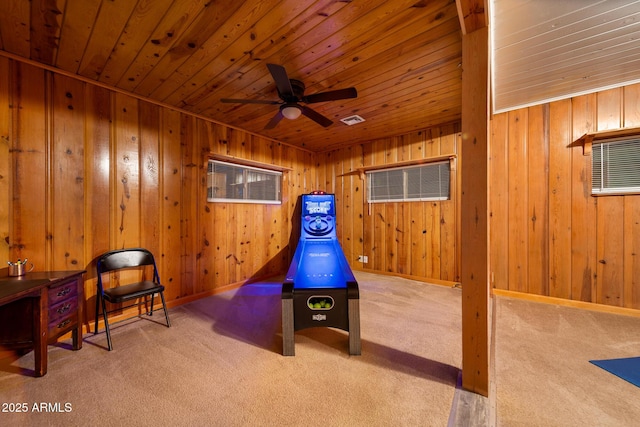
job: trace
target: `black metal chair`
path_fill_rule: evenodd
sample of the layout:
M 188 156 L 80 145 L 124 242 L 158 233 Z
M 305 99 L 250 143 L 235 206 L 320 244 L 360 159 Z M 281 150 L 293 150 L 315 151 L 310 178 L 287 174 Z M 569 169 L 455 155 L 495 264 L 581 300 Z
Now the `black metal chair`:
M 99 308 L 101 304 L 109 351 L 113 350 L 112 345 L 108 320 L 108 313 L 122 310 L 122 307 L 107 312 L 106 302 L 113 304 L 120 304 L 127 301 L 145 299 L 136 303 L 123 308 L 135 306 L 143 303 L 147 304 L 149 295 L 151 298 L 151 304 L 147 311 L 148 316 L 153 314 L 154 300 L 155 294 L 159 294 L 161 298 L 166 320 L 167 327 L 171 327 L 164 295 L 164 286 L 161 284 L 155 260 L 151 252 L 143 248 L 130 248 L 110 251 L 100 256 L 97 262 L 97 288 L 95 322 L 94 334 L 98 334 Z M 146 266 L 153 266 L 153 276 L 151 280 L 142 280 L 105 289 L 102 278 L 103 274 L 128 269 L 135 269 L 144 270 Z

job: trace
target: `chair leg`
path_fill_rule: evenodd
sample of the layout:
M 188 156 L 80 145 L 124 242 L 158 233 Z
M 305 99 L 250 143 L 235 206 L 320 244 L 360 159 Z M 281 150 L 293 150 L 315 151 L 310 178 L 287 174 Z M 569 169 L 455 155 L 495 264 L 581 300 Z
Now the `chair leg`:
M 94 335 L 98 333 L 99 312 L 99 307 L 101 299 L 101 298 L 100 294 L 97 294 L 96 299 L 95 319 L 94 334 Z
M 103 316 L 105 324 L 105 327 L 108 345 L 108 350 L 111 351 L 112 349 L 112 345 L 109 326 L 107 313 L 105 301 L 103 297 L 102 302 Z
M 150 317 L 151 316 L 153 315 L 154 307 L 154 300 L 155 294 L 152 294 L 151 297 L 151 304 L 149 309 L 147 313 Z
M 169 318 L 165 300 L 163 292 L 160 292 L 161 299 L 162 301 L 163 307 L 165 314 L 166 321 L 167 323 L 167 327 L 169 327 L 171 326 Z

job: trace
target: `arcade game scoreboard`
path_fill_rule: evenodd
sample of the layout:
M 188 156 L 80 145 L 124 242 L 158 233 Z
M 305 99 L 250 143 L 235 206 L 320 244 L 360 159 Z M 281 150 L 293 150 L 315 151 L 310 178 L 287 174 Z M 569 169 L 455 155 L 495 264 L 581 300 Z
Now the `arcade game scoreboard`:
M 314 192 L 302 196 L 302 208 L 301 235 L 292 261 L 282 287 L 283 356 L 294 356 L 295 331 L 313 327 L 330 327 L 346 330 L 349 334 L 349 354 L 354 355 L 361 355 L 359 303 L 359 294 L 358 285 L 337 238 L 335 223 L 335 195 L 322 192 Z

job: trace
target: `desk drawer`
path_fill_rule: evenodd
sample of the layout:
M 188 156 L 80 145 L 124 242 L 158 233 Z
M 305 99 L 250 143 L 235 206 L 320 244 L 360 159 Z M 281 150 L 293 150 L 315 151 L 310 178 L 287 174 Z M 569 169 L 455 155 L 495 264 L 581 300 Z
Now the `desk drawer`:
M 79 324 L 78 314 L 79 308 L 78 284 L 78 280 L 71 280 L 51 287 L 48 291 L 48 301 L 49 305 L 48 312 L 48 331 L 49 341 L 52 342 L 58 337 L 71 330 Z
M 49 323 L 53 323 L 60 319 L 69 315 L 77 312 L 78 306 L 78 302 L 77 298 L 72 298 L 49 306 Z
M 61 301 L 71 298 L 75 298 L 78 292 L 78 284 L 76 279 L 72 281 L 66 282 L 52 287 L 48 290 L 48 294 L 49 306 L 56 304 Z
M 61 335 L 69 331 L 73 328 L 78 325 L 78 321 L 77 310 L 76 312 L 71 313 L 64 317 L 60 318 L 55 321 L 50 321 L 48 327 L 48 333 L 49 341 L 53 342 Z

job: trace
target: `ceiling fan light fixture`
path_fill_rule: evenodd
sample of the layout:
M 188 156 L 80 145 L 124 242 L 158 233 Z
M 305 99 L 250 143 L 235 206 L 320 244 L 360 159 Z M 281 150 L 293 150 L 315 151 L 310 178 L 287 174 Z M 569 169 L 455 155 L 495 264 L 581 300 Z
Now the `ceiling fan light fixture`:
M 297 119 L 301 114 L 302 112 L 300 108 L 296 105 L 287 105 L 283 107 L 281 111 L 283 116 L 288 119 L 293 120 Z

